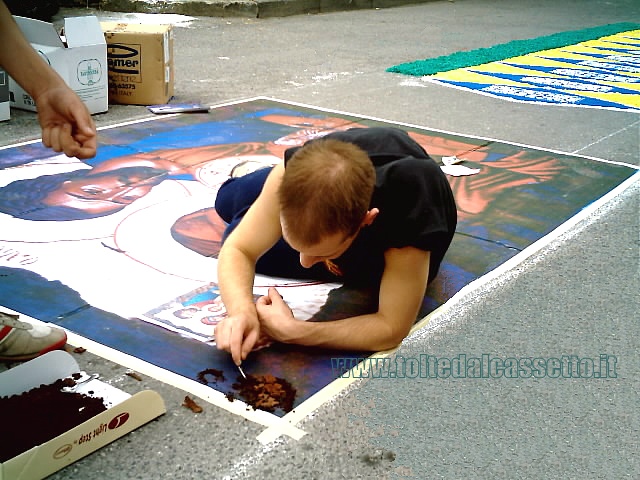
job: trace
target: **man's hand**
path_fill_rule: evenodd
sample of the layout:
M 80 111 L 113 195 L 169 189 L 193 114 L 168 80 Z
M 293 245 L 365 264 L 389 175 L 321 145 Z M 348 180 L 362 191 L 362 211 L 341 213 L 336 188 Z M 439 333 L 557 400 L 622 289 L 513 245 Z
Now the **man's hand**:
M 267 295 L 259 298 L 256 304 L 256 307 L 262 329 L 273 339 L 282 342 L 287 342 L 292 336 L 293 331 L 297 325 L 299 321 L 295 319 L 291 310 L 278 292 L 274 287 L 270 287 Z
M 269 175 L 258 198 L 249 209 L 242 220 L 226 239 L 218 256 L 218 281 L 222 299 L 229 314 L 229 318 L 219 324 L 216 330 L 220 328 L 218 347 L 231 353 L 235 363 L 239 364 L 249 353 L 255 345 L 260 335 L 261 329 L 253 293 L 253 283 L 255 275 L 255 266 L 258 258 L 278 241 L 282 235 L 279 217 L 279 204 L 277 198 L 277 193 L 284 170 L 283 163 L 275 166 Z
M 78 98 L 76 94 L 65 85 L 44 90 L 36 99 L 38 117 L 42 130 L 42 138 L 43 144 L 57 152 L 63 152 L 68 156 L 83 159 L 94 157 L 96 153 L 97 139 L 96 129 L 92 118 L 83 102 Z
M 413 247 L 389 248 L 385 253 L 385 270 L 381 281 L 378 301 L 379 307 L 377 312 L 336 320 L 319 322 L 296 320 L 291 311 L 275 288 L 270 288 L 267 295 L 260 298 L 256 304 L 257 311 L 262 330 L 278 341 L 301 345 L 350 350 L 373 351 L 387 350 L 396 347 L 406 337 L 415 321 L 421 306 L 428 280 L 430 253 Z
M 245 314 L 230 316 L 224 319 L 216 326 L 215 337 L 217 348 L 231 353 L 234 363 L 239 366 L 253 348 L 260 336 L 260 324 L 256 315 L 251 315 Z

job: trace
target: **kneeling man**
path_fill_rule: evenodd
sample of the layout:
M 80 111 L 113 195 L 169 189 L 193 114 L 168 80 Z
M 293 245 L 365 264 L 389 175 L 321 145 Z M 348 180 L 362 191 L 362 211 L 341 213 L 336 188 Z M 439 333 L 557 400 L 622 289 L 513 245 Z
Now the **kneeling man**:
M 416 319 L 428 283 L 436 276 L 442 259 L 451 242 L 457 223 L 456 207 L 451 189 L 443 172 L 422 147 L 400 129 L 374 127 L 336 132 L 286 151 L 283 162 L 271 168 L 263 168 L 227 181 L 220 189 L 216 202 L 217 213 L 229 224 L 218 260 L 219 288 L 229 316 L 216 327 L 217 348 L 229 351 L 238 366 L 263 334 L 280 342 L 349 350 L 378 351 L 395 347 L 406 337 Z M 274 287 L 255 303 L 252 290 L 255 272 L 267 275 L 291 278 L 312 278 L 361 285 L 375 282 L 379 288 L 378 312 L 327 322 L 298 321 Z

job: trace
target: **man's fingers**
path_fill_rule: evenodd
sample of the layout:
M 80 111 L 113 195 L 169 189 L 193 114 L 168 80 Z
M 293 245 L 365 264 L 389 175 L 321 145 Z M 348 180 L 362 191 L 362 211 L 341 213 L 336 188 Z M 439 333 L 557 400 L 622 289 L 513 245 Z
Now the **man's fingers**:
M 268 294 L 265 296 L 260 296 L 256 302 L 257 305 L 269 305 L 271 304 L 271 300 Z
M 84 159 L 91 158 L 95 156 L 97 148 L 97 136 L 89 132 L 90 134 L 81 131 L 74 134 L 74 139 L 77 144 L 75 155 L 77 158 Z
M 60 140 L 62 127 L 56 124 L 49 127 L 48 144 L 44 144 L 57 152 L 62 152 L 62 146 Z
M 48 126 L 42 130 L 42 143 L 56 152 L 62 152 L 68 156 L 84 159 L 95 157 L 97 145 L 97 139 L 96 135 L 92 133 L 91 128 L 87 126 L 88 132 L 84 132 L 73 134 L 72 127 L 68 122 L 63 124 L 56 124 Z
M 71 135 L 71 125 L 67 123 L 63 124 L 55 124 L 43 129 L 43 144 L 57 152 L 63 152 L 69 156 L 75 156 L 76 151 L 79 149 L 79 145 Z
M 95 123 L 93 118 L 86 108 L 84 104 L 80 102 L 74 102 L 70 107 L 70 111 L 66 113 L 66 117 L 72 124 L 76 125 L 76 129 L 78 132 L 88 136 L 96 134 Z
M 284 302 L 283 298 L 279 293 L 275 287 L 270 287 L 268 292 L 269 300 L 270 298 L 270 303 L 279 302 Z
M 96 132 L 95 123 L 92 117 L 86 118 L 81 118 L 76 121 L 77 125 L 78 134 L 83 135 L 86 137 L 96 137 Z
M 96 153 L 97 143 L 97 139 L 94 137 L 83 142 L 76 139 L 76 142 L 70 147 L 69 151 L 65 150 L 65 154 L 76 157 L 80 159 L 86 159 L 94 157 Z
M 236 365 L 240 365 L 245 356 L 243 356 L 243 343 L 244 331 L 238 327 L 234 329 L 232 325 L 231 330 L 229 337 L 230 339 L 229 345 L 230 347 L 230 352 L 232 356 L 233 360 Z
M 215 338 L 217 349 L 226 351 L 230 353 L 235 364 L 240 365 L 242 361 L 246 358 L 253 348 L 260 334 L 260 329 L 258 325 L 254 325 L 251 323 L 247 324 L 240 318 L 230 322 L 228 317 L 217 324 L 215 331 Z
M 81 144 L 76 140 L 72 134 L 72 127 L 69 123 L 64 123 L 59 131 L 59 140 L 61 147 L 62 151 L 69 157 L 73 157 L 77 155 L 81 148 Z
M 96 147 L 94 146 L 84 146 L 86 147 L 79 147 L 75 153 L 71 155 L 69 154 L 66 155 L 76 157 L 79 159 L 88 159 L 94 157 L 96 153 Z
M 42 142 L 46 147 L 50 148 L 51 146 L 51 131 L 50 127 L 46 127 L 42 129 Z
M 241 351 L 241 356 L 242 360 L 246 359 L 249 354 L 252 350 L 258 338 L 259 334 L 257 329 L 253 329 L 255 330 L 251 330 L 244 340 Z
M 226 331 L 226 323 L 222 320 L 215 328 L 215 340 L 217 348 L 221 350 L 229 351 L 229 337 Z

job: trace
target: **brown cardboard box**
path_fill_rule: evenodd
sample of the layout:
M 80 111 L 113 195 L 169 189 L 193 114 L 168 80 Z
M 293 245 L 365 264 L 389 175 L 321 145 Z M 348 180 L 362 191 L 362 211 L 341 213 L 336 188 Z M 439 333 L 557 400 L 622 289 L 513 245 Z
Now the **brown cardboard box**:
M 145 105 L 166 103 L 172 97 L 174 85 L 173 32 L 171 25 L 159 25 L 101 22 L 101 26 L 107 43 L 107 54 L 109 85 L 109 99 L 110 103 Z

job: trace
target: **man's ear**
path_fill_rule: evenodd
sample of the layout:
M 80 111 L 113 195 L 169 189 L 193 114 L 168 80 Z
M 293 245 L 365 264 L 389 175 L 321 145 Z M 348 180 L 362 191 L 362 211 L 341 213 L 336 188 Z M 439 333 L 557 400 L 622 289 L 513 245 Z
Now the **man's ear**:
M 366 212 L 364 219 L 361 224 L 361 227 L 363 227 L 371 225 L 379 213 L 379 209 L 378 208 L 374 208 Z

